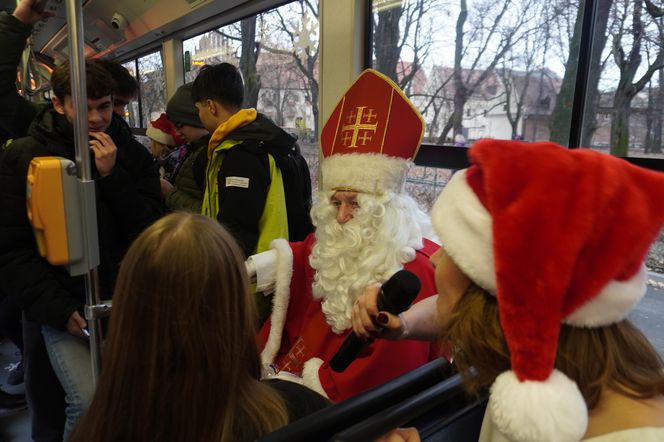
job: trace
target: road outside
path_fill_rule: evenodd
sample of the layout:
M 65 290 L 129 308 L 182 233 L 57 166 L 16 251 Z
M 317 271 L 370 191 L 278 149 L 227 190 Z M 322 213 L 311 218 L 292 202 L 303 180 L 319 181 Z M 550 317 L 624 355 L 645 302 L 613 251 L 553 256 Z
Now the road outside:
M 647 337 L 663 358 L 664 356 L 664 275 L 656 273 L 649 273 L 649 282 L 646 295 L 639 303 L 634 310 L 630 313 L 629 317 L 642 331 Z

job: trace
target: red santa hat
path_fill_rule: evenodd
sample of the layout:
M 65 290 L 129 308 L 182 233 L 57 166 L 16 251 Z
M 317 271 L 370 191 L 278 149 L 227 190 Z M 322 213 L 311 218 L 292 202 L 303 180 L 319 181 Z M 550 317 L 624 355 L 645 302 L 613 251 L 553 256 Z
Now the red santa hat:
M 511 370 L 498 376 L 491 390 L 489 408 L 495 426 L 512 441 L 576 441 L 581 439 L 587 428 L 587 407 L 576 384 L 554 368 L 561 323 L 582 327 L 599 327 L 622 321 L 645 293 L 646 274 L 643 262 L 650 246 L 664 224 L 663 174 L 636 167 L 623 160 L 586 149 L 569 150 L 552 143 L 526 143 L 511 141 L 483 140 L 476 143 L 469 152 L 472 166 L 455 174 L 443 191 L 432 209 L 432 221 L 445 250 L 463 272 L 479 285 L 497 297 L 501 325 L 510 352 Z
M 176 146 L 184 144 L 184 140 L 177 134 L 175 126 L 168 118 L 164 112 L 158 118 L 150 122 L 146 131 L 146 136 L 158 142 L 168 146 Z
M 388 192 L 402 192 L 407 172 L 419 148 L 424 132 L 424 122 L 420 114 L 395 83 L 381 73 L 368 68 L 360 74 L 341 99 L 324 126 L 321 135 L 321 146 L 324 159 L 321 164 L 322 186 L 323 190 L 345 190 L 377 194 Z

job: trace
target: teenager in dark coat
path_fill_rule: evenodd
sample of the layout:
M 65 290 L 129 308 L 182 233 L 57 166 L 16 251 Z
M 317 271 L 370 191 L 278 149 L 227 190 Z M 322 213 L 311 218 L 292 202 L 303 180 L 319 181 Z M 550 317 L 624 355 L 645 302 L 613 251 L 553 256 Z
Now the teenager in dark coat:
M 20 134 L 27 119 L 36 115 L 29 127 L 27 137 L 19 138 L 5 146 L 0 173 L 0 291 L 15 298 L 24 311 L 32 332 L 26 332 L 26 365 L 27 377 L 26 388 L 33 418 L 33 439 L 38 440 L 62 440 L 61 428 L 58 438 L 57 417 L 52 422 L 40 421 L 40 427 L 35 426 L 35 414 L 56 416 L 61 412 L 48 401 L 48 410 L 41 398 L 57 396 L 56 382 L 47 376 L 50 369 L 49 362 L 39 351 L 43 334 L 51 362 L 67 394 L 69 427 L 73 426 L 77 415 L 83 412 L 92 390 L 88 343 L 82 337 L 87 324 L 81 315 L 85 300 L 83 279 L 69 277 L 63 268 L 52 266 L 39 256 L 25 209 L 26 170 L 33 157 L 49 155 L 74 159 L 73 112 L 68 66 L 60 66 L 50 79 L 54 94 L 54 106 L 47 106 L 41 110 L 8 91 L 6 82 L 0 83 L 0 93 L 4 101 L 18 100 L 14 109 L 19 120 L 13 127 L 14 137 Z M 113 78 L 96 62 L 88 62 L 86 70 L 88 102 L 88 127 L 90 132 L 93 174 L 96 185 L 97 210 L 101 265 L 99 271 L 102 298 L 109 298 L 119 262 L 131 241 L 145 227 L 162 214 L 158 172 L 147 150 L 133 138 L 126 123 L 112 112 Z M 24 0 L 12 15 L 0 15 L 0 33 L 10 41 L 20 39 L 23 44 L 30 21 L 30 0 Z M 0 67 L 0 79 L 7 77 L 8 64 Z M 11 121 L 2 117 L 3 125 Z

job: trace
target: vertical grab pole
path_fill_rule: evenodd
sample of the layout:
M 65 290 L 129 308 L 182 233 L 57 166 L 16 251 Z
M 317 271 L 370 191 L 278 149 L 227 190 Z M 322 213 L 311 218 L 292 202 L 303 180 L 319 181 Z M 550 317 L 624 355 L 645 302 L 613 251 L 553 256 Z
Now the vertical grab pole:
M 71 95 L 74 105 L 75 121 L 73 121 L 75 137 L 76 157 L 81 203 L 81 224 L 83 232 L 84 258 L 88 271 L 84 274 L 86 291 L 86 316 L 90 329 L 90 346 L 93 381 L 95 385 L 100 371 L 101 357 L 101 334 L 99 319 L 90 314 L 89 306 L 96 306 L 100 304 L 99 283 L 97 268 L 99 261 L 97 227 L 95 200 L 95 189 L 92 173 L 89 150 L 87 113 L 86 78 L 83 38 L 83 21 L 81 0 L 66 0 L 66 6 L 69 42 L 70 62 Z

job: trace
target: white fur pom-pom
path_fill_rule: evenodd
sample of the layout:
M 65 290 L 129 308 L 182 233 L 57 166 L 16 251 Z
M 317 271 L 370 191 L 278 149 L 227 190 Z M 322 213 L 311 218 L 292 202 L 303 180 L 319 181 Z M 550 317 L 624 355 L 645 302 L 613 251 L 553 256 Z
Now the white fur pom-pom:
M 497 377 L 492 387 L 488 406 L 495 425 L 500 432 L 512 441 L 519 442 L 578 442 L 586 432 L 588 419 L 587 406 L 576 384 L 559 371 L 555 370 L 545 382 L 529 381 L 520 382 L 513 371 L 503 373 Z

